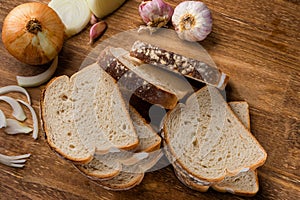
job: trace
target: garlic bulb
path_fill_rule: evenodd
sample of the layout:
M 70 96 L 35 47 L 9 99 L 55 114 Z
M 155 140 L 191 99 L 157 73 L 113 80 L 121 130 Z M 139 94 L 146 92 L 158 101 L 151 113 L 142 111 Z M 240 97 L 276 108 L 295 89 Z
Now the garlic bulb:
M 180 38 L 184 40 L 191 41 L 200 41 L 205 39 L 212 29 L 212 19 L 210 11 L 207 6 L 203 3 L 199 1 L 184 1 L 176 6 L 172 18 L 172 23 L 175 28 L 175 30 Z
M 120 7 L 125 1 L 126 0 L 87 0 L 88 5 L 93 14 L 98 18 L 102 19 L 104 17 L 110 14 Z
M 22 62 L 32 65 L 41 65 L 49 62 L 57 56 L 62 47 L 64 40 L 64 26 L 58 15 L 56 14 L 54 10 L 49 7 L 46 4 L 35 2 L 22 4 L 16 7 L 8 14 L 3 23 L 2 34 L 2 40 L 6 49 L 15 57 Z
M 153 0 L 151 1 L 143 1 L 139 6 L 139 13 L 144 22 L 148 25 L 147 26 L 155 27 L 159 28 L 164 26 L 168 23 L 172 16 L 174 10 L 173 9 L 170 5 L 166 3 L 162 0 Z
M 86 27 L 90 20 L 91 16 L 91 12 L 89 8 L 86 0 L 51 0 L 48 5 L 50 7 L 58 14 L 64 24 L 66 28 L 65 33 L 67 37 L 70 37 L 80 32 Z

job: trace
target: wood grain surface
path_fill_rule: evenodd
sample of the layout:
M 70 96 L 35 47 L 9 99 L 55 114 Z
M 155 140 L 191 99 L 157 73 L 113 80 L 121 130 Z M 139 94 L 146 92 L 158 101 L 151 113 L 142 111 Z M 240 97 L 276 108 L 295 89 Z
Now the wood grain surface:
M 230 82 L 226 89 L 228 100 L 245 100 L 250 104 L 250 111 L 252 132 L 268 153 L 268 158 L 264 166 L 258 169 L 260 188 L 259 193 L 251 199 L 279 199 L 295 200 L 300 198 L 300 0 L 234 0 L 230 1 L 218 0 L 203 0 L 211 10 L 214 21 L 213 30 L 206 40 L 200 43 L 209 53 L 217 65 L 230 76 Z M 118 192 L 107 191 L 83 175 L 69 162 L 61 158 L 50 149 L 40 129 L 38 140 L 33 140 L 30 135 L 9 136 L 0 129 L 0 154 L 15 155 L 28 153 L 32 154 L 23 169 L 15 169 L 0 164 L 0 199 L 127 199 L 210 199 L 250 199 L 252 198 L 219 193 L 210 189 L 207 193 L 196 192 L 186 187 L 177 180 L 171 166 L 146 174 L 142 184 L 128 191 Z M 85 58 L 94 47 L 89 45 L 89 25 L 84 31 L 66 41 L 62 50 L 59 55 L 59 67 L 54 76 L 65 75 L 71 75 L 77 71 Z M 120 32 L 139 27 L 142 23 L 138 13 L 138 6 L 141 0 L 127 0 L 123 6 L 105 19 L 108 24 L 108 29 L 102 37 L 95 45 L 108 38 Z M 43 71 L 46 67 L 33 67 L 20 63 L 7 52 L 1 40 L 0 45 L 0 87 L 16 84 L 16 75 L 32 75 Z M 4 18 L 12 8 L 22 3 L 29 2 L 24 0 L 0 0 L 0 27 L 1 33 Z M 41 90 L 44 86 L 28 89 L 32 99 L 34 108 L 39 114 L 39 103 Z M 0 109 L 9 114 L 12 110 L 4 103 L 0 101 Z M 32 121 L 28 110 L 25 110 L 29 119 L 25 122 L 30 125 Z M 9 96 L 25 99 L 22 95 L 14 93 Z M 181 1 L 177 0 L 169 1 L 174 7 Z

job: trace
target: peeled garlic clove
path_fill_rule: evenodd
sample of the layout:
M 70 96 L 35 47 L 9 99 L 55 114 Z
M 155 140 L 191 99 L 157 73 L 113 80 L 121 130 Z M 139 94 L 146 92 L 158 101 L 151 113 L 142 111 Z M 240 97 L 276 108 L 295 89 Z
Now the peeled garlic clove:
M 51 0 L 48 5 L 50 7 L 58 14 L 64 24 L 66 28 L 65 33 L 67 37 L 70 37 L 80 32 L 86 27 L 90 20 L 91 14 L 91 12 L 88 5 L 86 0 Z
M 107 27 L 107 25 L 105 21 L 101 21 L 97 23 L 92 26 L 90 30 L 90 39 L 89 44 L 92 44 L 94 41 L 96 39 L 102 35 L 106 29 Z
M 39 138 L 38 137 L 38 130 L 39 132 L 38 125 L 38 120 L 37 115 L 35 111 L 32 106 L 31 106 L 27 103 L 23 101 L 18 99 L 17 101 L 21 103 L 27 107 L 30 111 L 32 116 L 33 124 L 33 132 L 32 137 L 35 139 Z
M 125 1 L 126 0 L 87 0 L 88 5 L 93 14 L 98 18 L 101 19 L 106 16 L 110 14 L 120 7 Z
M 27 76 L 29 77 L 22 76 L 18 76 L 16 77 L 18 85 L 24 87 L 35 87 L 40 85 L 44 83 L 50 79 L 55 72 L 57 68 L 58 64 L 58 55 L 53 61 L 50 67 L 44 72 L 35 76 Z
M 184 1 L 177 5 L 174 11 L 172 18 L 172 23 L 175 28 L 175 30 L 180 38 L 184 40 L 191 41 L 191 42 L 204 40 L 211 31 L 212 29 L 212 19 L 210 11 L 207 6 L 203 3 L 199 1 Z
M 20 104 L 14 99 L 10 97 L 6 96 L 0 96 L 0 100 L 4 101 L 10 105 L 12 107 L 13 111 L 12 115 L 18 120 L 20 121 L 24 121 L 26 118 L 26 116 Z
M 25 95 L 26 95 L 29 105 L 30 103 L 31 105 L 31 101 L 30 96 L 27 91 L 27 90 L 22 87 L 15 85 L 8 85 L 10 86 L 5 86 L 0 88 L 0 95 L 1 95 L 11 92 L 19 92 L 24 94 Z
M 7 119 L 7 125 L 5 129 L 4 130 L 5 133 L 13 135 L 11 134 L 26 134 L 32 132 L 32 129 L 29 127 L 28 127 L 22 123 L 16 120 L 12 119 Z
M 5 116 L 2 110 L 0 108 L 0 129 L 7 126 L 7 121 Z

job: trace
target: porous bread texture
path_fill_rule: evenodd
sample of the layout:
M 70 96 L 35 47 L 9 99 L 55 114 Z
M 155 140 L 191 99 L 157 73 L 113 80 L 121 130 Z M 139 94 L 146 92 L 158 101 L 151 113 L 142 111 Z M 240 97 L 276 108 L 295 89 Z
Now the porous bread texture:
M 212 184 L 212 188 L 220 192 L 227 192 L 239 195 L 248 196 L 252 196 L 256 194 L 258 192 L 259 188 L 259 184 L 258 179 L 257 172 L 256 168 L 255 170 L 249 169 L 249 170 L 245 172 L 241 172 L 238 174 L 234 176 L 227 176 L 220 182 Z M 232 110 L 245 126 L 246 128 L 250 130 L 250 121 L 249 106 L 247 102 L 243 102 L 237 101 L 239 102 L 229 102 L 228 104 Z
M 165 119 L 163 129 L 164 139 L 172 155 L 183 169 L 193 176 L 201 180 L 209 182 L 217 182 L 223 180 L 228 175 L 235 175 L 246 169 L 256 168 L 264 163 L 266 159 L 266 153 L 257 141 L 233 113 L 217 89 L 208 86 L 203 88 L 198 91 L 187 100 L 186 105 L 180 104 L 171 111 L 170 111 Z M 223 116 L 218 118 L 216 115 Z M 218 119 L 217 122 L 214 118 Z
M 42 116 L 49 144 L 63 156 L 73 161 L 81 163 L 86 163 L 90 161 L 95 151 L 107 151 L 111 148 L 132 149 L 138 145 L 138 138 L 127 108 L 116 83 L 107 73 L 96 64 L 92 64 L 73 75 L 70 79 L 66 76 L 62 76 L 55 79 L 48 84 L 45 90 L 42 105 Z
M 72 97 L 73 107 L 73 115 L 75 128 L 78 130 L 79 136 L 83 143 L 89 150 L 93 154 L 97 148 L 97 151 L 105 151 L 109 149 L 114 144 L 109 141 L 108 136 L 105 132 L 107 130 L 102 128 L 102 123 L 104 123 L 97 118 L 96 113 L 95 102 L 99 101 L 103 101 L 103 99 L 94 99 L 93 97 L 98 89 L 98 85 L 102 85 L 101 84 L 105 78 L 105 74 L 94 64 L 83 69 L 78 73 L 74 74 L 70 79 L 71 93 L 70 97 Z M 106 87 L 102 90 L 106 91 Z
M 96 110 L 96 117 L 101 123 L 101 128 L 105 130 L 105 134 L 112 145 L 114 147 L 126 150 L 134 149 L 138 144 L 138 138 L 136 132 L 129 114 L 127 102 L 124 102 L 122 96 L 118 87 L 114 79 L 95 63 L 94 66 L 102 72 L 101 83 L 97 85 L 93 100 L 94 106 Z
M 87 163 L 92 159 L 93 155 L 85 146 L 79 138 L 80 138 L 76 128 L 74 124 L 72 100 L 70 99 L 71 95 L 71 89 L 69 79 L 69 77 L 65 76 L 61 76 L 51 80 L 46 87 L 43 93 L 43 98 L 41 103 L 42 107 L 42 115 L 44 130 L 47 137 L 47 141 L 52 148 L 61 155 L 66 158 L 75 162 L 82 163 Z

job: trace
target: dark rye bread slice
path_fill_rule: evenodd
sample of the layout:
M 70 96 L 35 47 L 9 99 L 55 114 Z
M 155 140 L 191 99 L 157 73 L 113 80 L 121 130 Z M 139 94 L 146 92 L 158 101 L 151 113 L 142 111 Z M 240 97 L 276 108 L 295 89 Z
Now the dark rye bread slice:
M 163 134 L 165 143 L 169 152 L 170 152 L 180 166 L 188 173 L 200 180 L 207 182 L 218 182 L 223 180 L 227 176 L 232 176 L 249 169 L 254 169 L 262 165 L 266 161 L 267 154 L 258 142 L 234 114 L 217 89 L 212 87 L 205 87 L 198 91 L 187 100 L 186 105 L 179 104 L 171 111 L 167 115 L 164 121 Z M 219 115 L 222 108 L 225 108 L 224 118 L 219 118 L 217 122 L 210 125 L 210 121 L 214 120 Z M 218 132 L 218 137 L 213 133 Z
M 119 87 L 128 91 L 134 94 L 143 100 L 148 102 L 152 104 L 156 104 L 161 106 L 167 109 L 170 109 L 176 106 L 178 99 L 175 94 L 165 90 L 151 83 L 149 83 L 118 60 L 118 55 L 114 55 L 112 51 L 113 47 L 106 47 L 100 54 L 96 63 L 115 79 L 118 83 Z
M 151 44 L 140 41 L 136 41 L 133 45 L 130 51 L 130 55 L 141 60 L 146 63 L 156 65 L 167 69 L 174 72 L 179 73 L 185 76 L 190 78 L 207 84 L 221 89 L 224 89 L 228 81 L 229 77 L 218 69 L 207 64 L 203 62 L 190 58 L 184 56 L 167 50 Z

